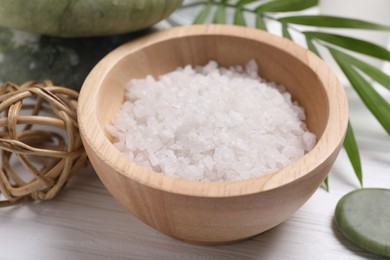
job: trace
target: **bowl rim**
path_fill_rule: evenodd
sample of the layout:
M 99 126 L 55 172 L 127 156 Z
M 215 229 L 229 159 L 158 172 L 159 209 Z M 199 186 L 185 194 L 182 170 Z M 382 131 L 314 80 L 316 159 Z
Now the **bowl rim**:
M 129 42 L 117 48 L 104 57 L 93 69 L 87 77 L 81 89 L 79 97 L 78 113 L 80 134 L 82 138 L 84 145 L 89 146 L 98 158 L 111 167 L 118 173 L 134 181 L 154 189 L 187 196 L 206 197 L 229 197 L 242 196 L 270 190 L 283 186 L 288 185 L 310 173 L 319 167 L 324 167 L 329 157 L 335 157 L 342 146 L 348 123 L 348 104 L 344 89 L 336 76 L 322 60 L 306 49 L 291 41 L 269 33 L 251 28 L 232 25 L 192 25 L 172 28 L 156 32 Z M 118 63 L 128 55 L 141 49 L 164 41 L 186 37 L 206 36 L 204 35 L 230 36 L 243 38 L 261 42 L 285 51 L 307 65 L 315 72 L 319 79 L 323 83 L 329 106 L 329 117 L 324 132 L 312 150 L 296 161 L 276 172 L 261 176 L 244 180 L 225 182 L 200 182 L 173 177 L 147 169 L 131 161 L 112 144 L 99 124 L 97 116 L 93 113 L 97 106 L 95 101 L 99 93 L 96 87 L 103 83 L 105 78 L 112 68 L 106 64 Z M 100 135 L 104 138 L 95 138 Z

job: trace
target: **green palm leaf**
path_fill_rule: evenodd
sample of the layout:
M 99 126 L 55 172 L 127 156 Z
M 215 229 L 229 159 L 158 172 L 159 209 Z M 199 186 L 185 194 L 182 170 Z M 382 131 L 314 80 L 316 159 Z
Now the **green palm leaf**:
M 307 31 L 303 32 L 305 36 L 313 39 L 317 39 L 349 50 L 359 53 L 374 57 L 380 59 L 390 61 L 390 52 L 386 49 L 381 46 L 362 40 L 350 37 L 334 34 L 322 32 Z
M 226 22 L 226 14 L 225 1 L 223 1 L 218 7 L 215 13 L 215 15 L 213 21 L 214 24 L 225 24 Z
M 358 147 L 352 127 L 349 121 L 345 139 L 343 145 L 346 152 L 348 156 L 355 173 L 356 176 L 362 188 L 363 184 L 363 177 L 361 164 L 360 155 Z
M 318 0 L 275 0 L 268 2 L 257 7 L 255 11 L 268 12 L 287 12 L 304 10 L 311 7 L 318 5 Z
M 289 40 L 293 40 L 290 33 L 289 33 L 288 29 L 288 25 L 285 23 L 283 23 L 282 26 L 282 33 L 283 37 L 289 39 Z
M 242 6 L 250 3 L 261 1 L 262 0 L 242 0 L 238 1 L 236 5 L 238 6 Z
M 208 2 L 204 7 L 198 14 L 193 21 L 193 24 L 203 24 L 209 15 L 212 7 L 212 3 L 210 2 Z
M 329 176 L 325 177 L 324 182 L 323 180 L 322 185 L 325 189 L 325 190 L 329 192 L 329 177 L 327 177 Z
M 346 61 L 353 65 L 369 77 L 389 90 L 390 90 L 390 75 L 387 74 L 381 70 L 374 66 L 360 60 L 352 56 L 348 55 L 349 56 L 344 56 L 345 61 Z
M 309 37 L 305 37 L 306 39 L 307 48 L 319 57 L 321 58 L 320 52 L 319 52 L 317 48 L 313 42 L 313 39 Z
M 255 24 L 256 28 L 264 31 L 267 31 L 267 27 L 265 22 L 263 14 L 261 12 L 257 12 L 256 15 L 256 22 Z
M 235 25 L 246 26 L 246 22 L 244 17 L 243 12 L 241 7 L 238 7 L 235 11 L 233 22 Z
M 345 54 L 338 50 L 329 47 L 330 52 L 350 82 L 352 86 L 358 94 L 363 102 L 366 106 L 376 118 L 390 136 L 390 105 L 371 85 L 363 76 L 359 73 L 354 65 L 350 63 L 350 55 Z
M 387 31 L 390 30 L 390 26 L 374 23 L 356 19 L 345 18 L 333 16 L 316 15 L 318 16 L 294 16 L 279 18 L 278 21 L 282 23 L 287 23 L 303 25 L 320 27 L 337 28 L 350 28 L 357 29 L 378 30 L 383 30 Z

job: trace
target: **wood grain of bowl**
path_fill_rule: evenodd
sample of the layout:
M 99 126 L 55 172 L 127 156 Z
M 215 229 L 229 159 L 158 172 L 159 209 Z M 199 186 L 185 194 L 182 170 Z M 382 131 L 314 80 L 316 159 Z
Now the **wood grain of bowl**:
M 78 117 L 81 136 L 92 165 L 103 183 L 116 199 L 138 219 L 168 235 L 191 243 L 214 244 L 228 243 L 245 239 L 263 232 L 285 221 L 308 200 L 320 185 L 332 166 L 342 145 L 348 122 L 348 105 L 344 91 L 334 73 L 318 58 L 312 53 L 288 40 L 258 30 L 228 25 L 200 25 L 196 26 L 180 27 L 155 33 L 128 43 L 116 49 L 99 62 L 86 79 L 79 97 Z M 260 76 L 284 85 L 292 95 L 306 110 L 308 128 L 317 135 L 317 144 L 312 150 L 300 159 L 277 172 L 248 180 L 229 182 L 199 182 L 179 179 L 149 170 L 131 161 L 112 145 L 112 138 L 105 129 L 124 100 L 124 90 L 132 78 L 143 78 L 149 74 L 157 76 L 174 70 L 178 67 L 188 65 L 204 65 L 210 60 L 217 60 L 221 66 L 244 65 L 249 59 L 254 59 L 258 62 Z

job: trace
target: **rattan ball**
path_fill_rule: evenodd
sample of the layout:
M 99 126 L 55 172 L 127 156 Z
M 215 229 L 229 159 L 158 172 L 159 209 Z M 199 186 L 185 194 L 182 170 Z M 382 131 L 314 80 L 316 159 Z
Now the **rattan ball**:
M 54 198 L 72 176 L 86 165 L 86 157 L 79 133 L 77 119 L 77 106 L 78 92 L 68 88 L 56 86 L 50 81 L 45 81 L 41 83 L 33 82 L 27 82 L 21 85 L 9 82 L 0 85 L 0 158 L 1 162 L 0 175 L 0 207 L 12 205 L 29 199 L 38 200 L 48 200 Z

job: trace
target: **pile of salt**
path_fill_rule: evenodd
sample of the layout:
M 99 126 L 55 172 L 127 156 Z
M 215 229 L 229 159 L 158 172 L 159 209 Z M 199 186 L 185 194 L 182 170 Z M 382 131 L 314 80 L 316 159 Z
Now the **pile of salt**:
M 107 128 L 116 139 L 115 146 L 132 160 L 139 164 L 170 176 L 201 181 L 230 181 L 248 179 L 276 171 L 290 164 L 312 149 L 315 144 L 316 136 L 306 128 L 304 110 L 297 103 L 292 101 L 290 95 L 283 86 L 267 82 L 258 76 L 256 62 L 252 60 L 243 67 L 219 68 L 217 62 L 211 61 L 204 67 L 185 67 L 161 76 L 157 80 L 150 76 L 143 79 L 132 80 L 126 91 L 126 100 L 116 114 L 113 124 Z

